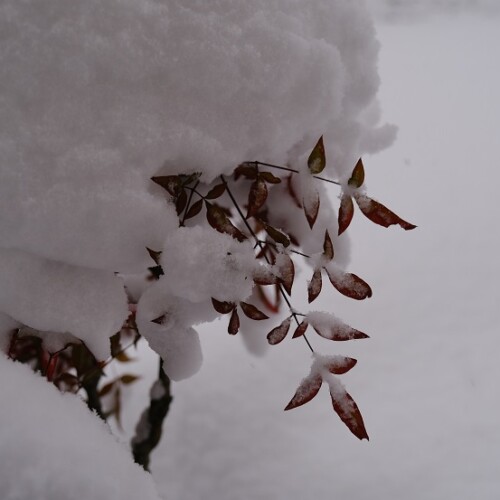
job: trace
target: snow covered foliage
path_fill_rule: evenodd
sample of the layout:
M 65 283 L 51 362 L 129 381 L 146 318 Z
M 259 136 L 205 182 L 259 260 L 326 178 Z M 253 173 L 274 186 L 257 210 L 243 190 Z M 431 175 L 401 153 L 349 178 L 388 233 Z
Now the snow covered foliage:
M 41 500 L 93 500 L 97 499 L 118 500 L 160 500 L 151 477 L 131 460 L 127 449 L 116 441 L 104 423 L 89 411 L 82 401 L 70 395 L 64 395 L 26 367 L 8 360 L 0 352 L 0 399 L 2 403 L 0 415 L 0 497 L 4 500 L 34 499 Z

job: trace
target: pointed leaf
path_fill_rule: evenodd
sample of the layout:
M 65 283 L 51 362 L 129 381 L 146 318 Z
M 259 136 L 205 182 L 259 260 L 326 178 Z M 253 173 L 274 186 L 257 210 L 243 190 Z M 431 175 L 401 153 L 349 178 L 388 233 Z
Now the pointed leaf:
M 234 308 L 231 315 L 230 320 L 228 327 L 228 333 L 232 335 L 234 335 L 239 332 L 240 322 L 236 307 Z
M 164 314 L 150 321 L 153 323 L 160 325 L 162 325 L 166 318 L 166 314 Z
M 341 198 L 340 207 L 338 217 L 338 224 L 339 228 L 338 231 L 338 235 L 341 235 L 349 226 L 352 220 L 354 213 L 354 207 L 353 202 L 351 196 L 344 193 Z
M 299 326 L 296 329 L 294 333 L 292 338 L 296 338 L 300 337 L 304 335 L 308 327 L 308 322 L 305 320 L 303 320 Z
M 178 196 L 181 186 L 181 180 L 179 176 L 175 175 L 170 175 L 168 176 L 156 176 L 151 178 L 151 180 L 165 189 L 166 189 L 169 194 L 175 197 Z
M 177 198 L 175 202 L 175 204 L 177 215 L 179 215 L 183 212 L 186 207 L 188 199 L 187 193 L 186 193 L 185 189 L 181 189 Z
M 257 178 L 257 169 L 255 163 L 243 163 L 238 166 L 234 171 L 234 177 L 237 181 L 240 176 L 244 176 L 245 178 L 250 179 L 252 180 Z
M 141 377 L 136 375 L 130 374 L 125 374 L 120 377 L 120 381 L 124 384 L 128 385 L 131 384 L 137 380 L 141 378 Z
M 331 373 L 337 375 L 345 374 L 353 368 L 357 364 L 357 360 L 353 358 L 346 357 L 340 356 L 331 356 L 323 366 L 323 367 Z
M 356 275 L 351 273 L 346 273 L 330 266 L 325 268 L 332 284 L 339 292 L 348 297 L 358 300 L 362 300 L 372 296 L 372 291 L 370 286 L 366 282 Z
M 369 219 L 376 224 L 386 227 L 393 225 L 398 225 L 405 230 L 411 230 L 417 227 L 417 226 L 402 219 L 397 215 L 382 204 L 364 195 L 360 195 L 355 198 L 362 213 Z
M 214 308 L 217 313 L 222 314 L 227 314 L 235 309 L 236 305 L 234 303 L 230 302 L 219 301 L 215 299 L 212 296 L 211 300 Z
M 188 210 L 184 218 L 186 220 L 187 220 L 194 217 L 199 214 L 203 206 L 203 201 L 204 200 L 200 199 L 194 203 Z
M 317 298 L 321 291 L 322 287 L 322 280 L 321 271 L 322 270 L 318 269 L 314 271 L 311 281 L 308 284 L 308 302 L 311 303 Z
M 313 227 L 316 221 L 319 211 L 320 203 L 320 199 L 318 191 L 315 188 L 309 195 L 303 198 L 303 205 L 305 214 L 310 227 L 311 228 Z
M 277 265 L 279 269 L 280 277 L 283 286 L 288 295 L 291 295 L 295 274 L 295 269 L 294 264 L 292 260 L 289 255 L 285 254 L 279 254 L 277 257 Z
M 252 184 L 250 190 L 248 200 L 248 209 L 247 213 L 246 218 L 257 215 L 267 199 L 268 193 L 267 185 L 263 179 L 257 178 Z
M 272 184 L 276 184 L 281 183 L 281 178 L 274 176 L 271 172 L 265 171 L 263 172 L 259 172 L 259 176 L 263 179 L 268 183 Z
M 288 236 L 284 233 L 281 231 L 267 224 L 264 224 L 264 226 L 265 230 L 270 237 L 277 243 L 282 244 L 285 248 L 289 246 L 290 244 L 290 240 Z
M 153 261 L 158 265 L 159 265 L 160 258 L 162 253 L 161 251 L 155 251 L 147 247 L 146 248 L 146 249 L 148 252 Z
M 326 165 L 326 159 L 324 145 L 323 140 L 323 136 L 321 136 L 312 151 L 307 161 L 309 169 L 312 175 L 321 173 L 324 169 Z
M 106 384 L 100 389 L 98 393 L 99 397 L 102 397 L 106 395 L 111 392 L 117 381 L 115 380 L 112 381 Z
M 346 341 L 356 339 L 361 339 L 370 338 L 366 334 L 349 326 L 333 315 L 331 314 L 320 312 L 313 312 L 308 314 L 307 319 L 309 323 L 319 335 L 327 339 L 335 341 Z
M 350 178 L 348 182 L 348 185 L 355 188 L 359 188 L 363 185 L 365 176 L 364 167 L 361 157 L 354 168 Z
M 281 342 L 286 336 L 290 328 L 292 317 L 292 315 L 283 321 L 279 326 L 270 331 L 267 336 L 268 344 L 275 345 Z
M 240 306 L 245 315 L 249 318 L 255 320 L 264 320 L 269 318 L 269 317 L 253 305 L 245 302 L 239 302 Z
M 340 383 L 330 384 L 330 391 L 333 408 L 340 418 L 353 434 L 359 439 L 369 439 L 361 413 L 357 405 L 351 396 L 348 394 Z
M 263 266 L 260 266 L 254 270 L 253 275 L 253 280 L 256 284 L 261 285 L 274 285 L 280 282 L 278 277 L 268 268 Z
M 119 362 L 124 363 L 131 362 L 135 360 L 135 358 L 131 358 L 123 351 L 121 352 L 120 352 L 114 356 L 114 359 L 118 360 Z
M 329 261 L 333 260 L 334 256 L 334 251 L 333 244 L 329 235 L 328 231 L 326 229 L 323 247 L 323 255 L 325 259 Z
M 231 222 L 223 209 L 217 205 L 205 202 L 207 209 L 207 220 L 212 227 L 221 233 L 225 233 L 229 234 L 240 242 L 248 238 L 237 228 Z
M 296 408 L 305 404 L 313 399 L 317 394 L 322 384 L 322 378 L 320 374 L 316 373 L 310 373 L 307 377 L 302 380 L 296 392 L 291 400 L 286 407 L 285 411 Z
M 219 198 L 224 193 L 226 189 L 226 185 L 224 183 L 220 183 L 212 188 L 207 194 L 205 197 L 206 199 L 210 199 L 210 200 Z

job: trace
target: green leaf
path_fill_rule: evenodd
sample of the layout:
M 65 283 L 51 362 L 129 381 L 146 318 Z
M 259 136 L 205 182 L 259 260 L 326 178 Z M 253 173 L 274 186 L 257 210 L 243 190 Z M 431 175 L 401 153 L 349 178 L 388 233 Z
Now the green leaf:
M 363 163 L 361 158 L 360 158 L 357 163 L 352 172 L 351 177 L 348 182 L 348 185 L 352 187 L 357 188 L 361 187 L 363 185 L 365 176 Z
M 324 146 L 323 141 L 323 136 L 321 136 L 310 154 L 307 162 L 308 164 L 309 170 L 313 175 L 321 173 L 324 169 L 326 165 L 326 159 Z

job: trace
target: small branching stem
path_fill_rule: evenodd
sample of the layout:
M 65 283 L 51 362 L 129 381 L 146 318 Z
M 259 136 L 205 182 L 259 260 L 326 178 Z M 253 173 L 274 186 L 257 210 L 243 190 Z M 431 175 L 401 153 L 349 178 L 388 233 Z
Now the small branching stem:
M 299 171 L 295 169 L 293 169 L 289 167 L 285 167 L 277 165 L 267 163 L 263 162 L 256 161 L 252 162 L 247 162 L 249 163 L 253 163 L 257 166 L 260 165 L 272 168 L 288 171 L 294 173 L 299 173 Z M 333 181 L 333 180 L 322 177 L 321 176 L 313 175 L 313 178 L 329 183 L 341 186 L 341 183 L 337 181 Z

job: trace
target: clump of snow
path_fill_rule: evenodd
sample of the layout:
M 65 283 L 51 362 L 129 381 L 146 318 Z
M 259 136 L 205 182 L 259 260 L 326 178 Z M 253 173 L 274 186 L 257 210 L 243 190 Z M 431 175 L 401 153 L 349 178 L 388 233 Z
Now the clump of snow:
M 0 312 L 0 351 L 7 352 L 10 341 L 12 334 L 22 325 L 6 314 Z
M 104 423 L 88 410 L 84 403 L 73 395 L 62 394 L 53 386 L 34 373 L 27 367 L 10 361 L 0 354 L 0 399 L 2 403 L 0 414 L 0 497 L 4 500 L 34 499 L 41 500 L 135 500 L 139 498 L 146 500 L 160 500 L 152 478 L 133 462 L 130 452 L 115 440 Z

